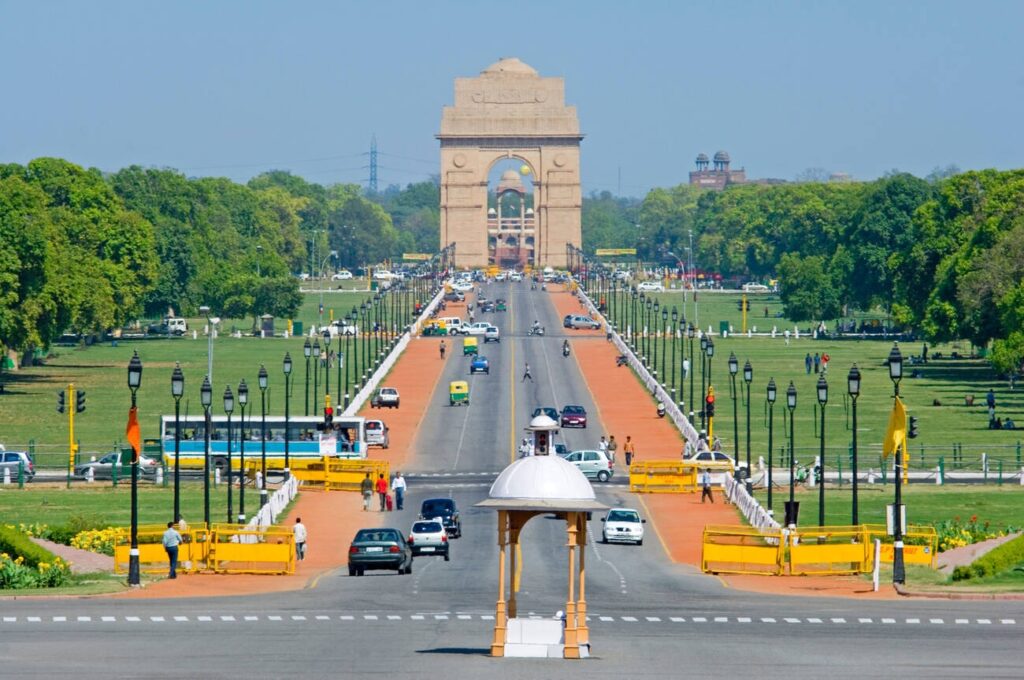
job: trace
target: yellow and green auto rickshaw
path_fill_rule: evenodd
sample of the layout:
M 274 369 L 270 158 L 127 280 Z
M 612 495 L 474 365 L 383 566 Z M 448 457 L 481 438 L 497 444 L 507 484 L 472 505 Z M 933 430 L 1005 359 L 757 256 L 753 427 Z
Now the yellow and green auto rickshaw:
M 463 352 L 464 356 L 473 355 L 478 355 L 478 341 L 477 337 L 466 337 L 463 341 Z
M 464 403 L 468 406 L 470 402 L 469 395 L 469 385 L 467 381 L 451 381 L 449 388 L 450 405 L 453 406 Z
M 445 322 L 442 320 L 433 320 L 425 324 L 422 331 L 422 336 L 442 336 L 447 335 L 447 330 Z

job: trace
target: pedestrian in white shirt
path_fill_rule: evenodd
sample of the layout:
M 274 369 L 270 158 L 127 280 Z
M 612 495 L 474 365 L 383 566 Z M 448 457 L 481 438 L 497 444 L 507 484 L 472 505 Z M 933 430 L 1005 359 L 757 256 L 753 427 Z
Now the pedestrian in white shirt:
M 297 517 L 293 530 L 294 538 L 298 560 L 302 561 L 305 557 L 307 541 L 307 529 L 301 522 L 301 518 Z
M 395 496 L 395 506 L 398 511 L 403 510 L 404 494 L 407 486 L 402 474 L 399 470 L 392 481 L 391 489 Z

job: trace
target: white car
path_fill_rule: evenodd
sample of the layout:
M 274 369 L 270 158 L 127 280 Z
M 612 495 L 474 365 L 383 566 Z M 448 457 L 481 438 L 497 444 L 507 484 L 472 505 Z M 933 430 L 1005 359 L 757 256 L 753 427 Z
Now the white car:
M 509 280 L 514 282 L 518 282 L 522 281 L 522 275 L 519 271 L 515 271 L 509 274 Z
M 357 325 L 340 320 L 336 320 L 326 327 L 332 338 L 340 335 L 357 337 L 359 333 Z M 310 337 L 316 337 L 318 334 L 312 331 L 310 333 Z
M 643 292 L 664 292 L 664 287 L 662 283 L 653 281 L 642 281 L 637 286 L 637 290 Z
M 365 435 L 367 446 L 380 446 L 385 449 L 389 448 L 389 429 L 383 421 L 379 420 L 365 420 Z
M 735 468 L 735 464 L 732 458 L 724 452 L 705 449 L 696 453 L 685 459 L 688 462 L 694 462 L 699 464 L 697 473 L 699 480 L 700 471 L 706 467 L 711 474 L 711 483 L 715 486 L 720 486 L 724 485 L 724 476 L 733 476 Z
M 399 408 L 400 396 L 398 390 L 392 387 L 382 387 L 378 392 L 371 402 L 371 407 L 385 408 L 383 407 L 394 408 Z
M 484 332 L 484 340 L 485 344 L 488 342 L 496 342 L 500 343 L 500 334 L 499 329 L 495 326 L 491 326 Z
M 387 270 L 378 270 L 373 273 L 373 278 L 379 281 L 389 281 L 395 277 L 393 273 Z
M 489 322 L 476 322 L 464 328 L 462 332 L 465 334 L 473 336 L 486 336 L 489 329 L 494 328 Z
M 763 293 L 770 292 L 770 288 L 765 285 L 757 283 L 747 283 L 742 286 L 742 290 L 745 292 Z
M 451 284 L 453 289 L 464 293 L 469 292 L 473 290 L 474 286 L 472 282 L 467 280 L 460 280 L 462 281 L 457 281 Z
M 640 517 L 639 513 L 635 509 L 627 508 L 610 509 L 607 514 L 601 521 L 604 525 L 602 529 L 602 543 L 618 542 L 633 543 L 637 545 L 643 545 L 644 529 L 643 525 L 646 521 Z
M 331 280 L 349 280 L 353 279 L 353 275 L 350 271 L 346 270 L 341 270 L 332 275 Z

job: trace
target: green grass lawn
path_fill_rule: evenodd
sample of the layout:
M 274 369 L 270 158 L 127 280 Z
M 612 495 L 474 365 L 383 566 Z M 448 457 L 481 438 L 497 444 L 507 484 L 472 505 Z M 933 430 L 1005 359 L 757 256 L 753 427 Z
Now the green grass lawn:
M 965 522 L 977 514 L 979 524 L 988 521 L 994 532 L 1009 527 L 1024 528 L 1024 487 L 1016 486 L 993 487 L 943 486 L 912 484 L 903 487 L 903 502 L 906 506 L 907 523 L 931 525 L 958 517 Z M 860 524 L 885 524 L 885 506 L 894 502 L 894 485 L 874 485 L 860 484 L 858 491 L 858 509 Z M 826 487 L 825 518 L 827 526 L 845 526 L 851 523 L 852 492 L 849 484 L 840 488 Z M 817 526 L 819 513 L 818 490 L 797 488 L 794 499 L 800 502 L 799 526 Z M 788 500 L 788 485 L 773 489 L 773 504 L 776 518 L 781 521 L 784 516 L 784 502 Z M 766 508 L 766 490 L 756 488 L 754 496 Z
M 12 450 L 33 448 L 37 466 L 58 467 L 67 465 L 69 428 L 68 415 L 56 413 L 56 394 L 70 383 L 87 392 L 85 412 L 75 417 L 75 439 L 81 444 L 80 458 L 103 454 L 122 444 L 131 397 L 127 387 L 127 364 L 136 350 L 143 363 L 142 385 L 137 396 L 143 438 L 157 438 L 160 415 L 173 415 L 175 405 L 170 392 L 170 378 L 176 362 L 180 362 L 186 380 L 185 395 L 181 402 L 182 415 L 202 413 L 199 399 L 201 383 L 207 371 L 207 339 L 202 334 L 202 321 L 189 320 L 189 327 L 201 331 L 197 339 L 190 337 L 133 341 L 120 339 L 116 347 L 108 343 L 76 347 L 54 347 L 43 365 L 3 374 L 5 391 L 0 397 L 0 442 Z M 284 411 L 283 359 L 287 351 L 293 359 L 291 414 L 305 413 L 306 362 L 303 353 L 304 337 L 231 337 L 231 327 L 249 329 L 252 321 L 226 320 L 221 324 L 224 331 L 213 341 L 213 413 L 222 415 L 222 396 L 227 385 L 235 392 L 243 377 L 250 389 L 250 407 L 247 414 L 259 415 L 258 371 L 262 364 L 268 369 L 267 412 L 282 415 Z M 350 394 L 364 370 L 363 344 L 352 341 L 340 349 L 347 355 L 341 381 L 347 370 Z M 367 296 L 363 293 L 325 293 L 325 321 L 333 308 L 335 318 L 342 316 L 341 310 L 361 303 Z M 319 294 L 308 294 L 297 318 L 304 322 L 304 331 L 317 322 Z M 338 404 L 337 363 L 330 371 L 331 395 Z M 324 374 L 320 373 L 318 406 L 323 406 Z M 311 360 L 310 391 L 314 383 Z M 338 352 L 338 339 L 334 340 L 334 350 Z M 312 415 L 313 403 L 311 395 L 309 407 Z
M 130 522 L 130 483 L 121 483 L 116 489 L 110 485 L 77 483 L 70 490 L 61 485 L 33 488 L 30 484 L 24 489 L 7 489 L 0 491 L 0 516 L 3 522 L 17 525 L 41 523 L 53 526 L 64 524 L 74 519 L 84 520 L 100 526 L 128 526 Z M 173 488 L 142 484 L 139 488 L 139 521 L 141 525 L 163 524 L 173 519 Z M 182 483 L 180 505 L 182 514 L 189 524 L 202 523 L 204 512 L 203 490 L 201 482 Z M 227 520 L 227 488 L 222 484 L 210 489 L 212 522 L 223 522 Z M 260 503 L 258 491 L 246 488 L 246 513 L 251 516 Z M 234 511 L 238 513 L 238 489 L 234 488 Z

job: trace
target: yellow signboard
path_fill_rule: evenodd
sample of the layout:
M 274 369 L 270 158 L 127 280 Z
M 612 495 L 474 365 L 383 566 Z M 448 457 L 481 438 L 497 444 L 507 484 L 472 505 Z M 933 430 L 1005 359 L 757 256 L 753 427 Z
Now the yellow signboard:
M 403 260 L 416 261 L 425 261 L 431 259 L 432 255 L 428 253 L 403 253 L 402 258 Z
M 595 255 L 600 257 L 601 256 L 630 255 L 636 255 L 637 252 L 635 248 L 621 248 L 617 249 L 595 249 Z

